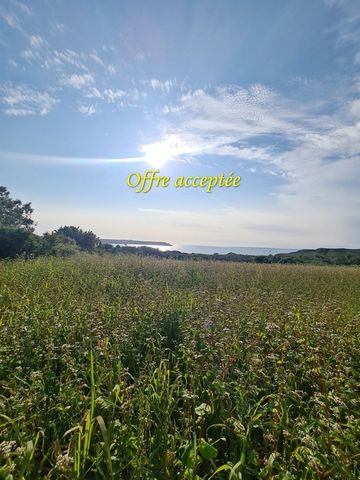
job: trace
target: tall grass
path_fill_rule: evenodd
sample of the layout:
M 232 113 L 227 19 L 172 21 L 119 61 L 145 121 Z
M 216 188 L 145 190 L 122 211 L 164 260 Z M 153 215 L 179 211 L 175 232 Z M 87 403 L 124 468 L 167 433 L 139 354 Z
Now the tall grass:
M 0 268 L 0 479 L 122 479 L 126 480 L 207 479 L 358 479 L 360 475 L 359 365 L 360 309 L 360 272 L 359 268 L 240 264 L 203 262 L 181 262 L 121 256 L 114 258 L 84 256 L 79 258 L 2 262 Z

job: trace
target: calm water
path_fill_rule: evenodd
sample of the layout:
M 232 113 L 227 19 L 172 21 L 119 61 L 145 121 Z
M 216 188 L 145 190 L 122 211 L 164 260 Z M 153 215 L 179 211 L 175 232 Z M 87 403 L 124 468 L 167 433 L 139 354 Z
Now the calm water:
M 188 253 L 212 254 L 217 253 L 222 254 L 226 254 L 232 252 L 237 254 L 252 255 L 267 255 L 281 253 L 286 253 L 295 251 L 298 249 L 278 248 L 271 248 L 249 247 L 237 247 L 233 246 L 229 247 L 192 245 L 185 245 L 175 244 L 171 246 L 144 245 L 150 247 L 157 248 L 162 251 L 176 250 L 181 252 Z M 128 245 L 137 247 L 138 245 Z

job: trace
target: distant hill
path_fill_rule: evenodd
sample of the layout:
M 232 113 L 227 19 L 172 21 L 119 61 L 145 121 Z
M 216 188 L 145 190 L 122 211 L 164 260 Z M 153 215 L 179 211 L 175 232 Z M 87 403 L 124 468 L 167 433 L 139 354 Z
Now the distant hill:
M 122 245 L 144 245 L 169 246 L 173 246 L 169 243 L 160 241 L 149 241 L 131 240 L 111 239 L 101 239 L 101 243 L 105 244 Z
M 327 264 L 344 265 L 355 264 L 360 265 L 360 249 L 332 248 L 319 248 L 317 249 L 304 249 L 294 252 L 277 254 L 273 256 L 281 263 L 308 263 Z

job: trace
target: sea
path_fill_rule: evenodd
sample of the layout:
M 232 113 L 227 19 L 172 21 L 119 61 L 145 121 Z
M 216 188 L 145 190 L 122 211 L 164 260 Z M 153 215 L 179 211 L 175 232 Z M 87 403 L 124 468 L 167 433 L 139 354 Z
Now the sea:
M 221 246 L 190 245 L 174 244 L 170 246 L 158 245 L 155 244 L 145 245 L 132 244 L 127 246 L 135 247 L 146 246 L 158 249 L 162 251 L 171 251 L 173 250 L 185 253 L 206 254 L 226 254 L 231 252 L 233 253 L 247 255 L 272 255 L 280 253 L 290 253 L 298 250 L 299 249 L 280 248 L 258 247 Z M 122 244 L 119 246 L 126 246 Z

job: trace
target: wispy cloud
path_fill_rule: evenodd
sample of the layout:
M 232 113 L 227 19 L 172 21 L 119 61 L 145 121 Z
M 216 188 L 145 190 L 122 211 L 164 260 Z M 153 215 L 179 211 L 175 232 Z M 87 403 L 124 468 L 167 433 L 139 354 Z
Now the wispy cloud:
M 325 0 L 325 3 L 330 7 L 339 9 L 340 15 L 338 24 L 336 28 L 338 36 L 338 43 L 341 45 L 351 45 L 358 44 L 360 40 L 360 9 L 358 0 Z
M 90 84 L 79 85 L 77 89 L 82 89 L 82 97 L 78 102 L 78 106 L 77 111 L 86 117 L 102 111 L 101 107 L 105 105 L 111 105 L 112 109 L 133 108 L 137 106 L 141 95 L 137 89 L 132 89 L 128 91 L 115 88 L 114 89 L 110 88 L 100 89 Z
M 353 241 L 356 230 L 350 211 L 360 211 L 359 183 L 360 169 L 360 102 L 350 81 L 350 87 L 343 92 L 337 108 L 330 102 L 307 100 L 297 101 L 263 85 L 254 85 L 248 88 L 236 86 L 223 86 L 212 89 L 200 89 L 180 95 L 167 112 L 168 126 L 162 137 L 152 144 L 144 145 L 144 149 L 164 145 L 170 153 L 171 160 L 199 161 L 205 155 L 236 159 L 246 162 L 260 174 L 282 177 L 282 182 L 271 191 L 273 208 L 282 210 L 282 217 L 276 223 L 274 218 L 260 218 L 259 225 L 281 225 L 294 230 L 296 221 L 300 225 L 309 224 L 309 231 L 305 233 L 324 245 L 325 235 L 333 235 L 335 217 L 342 232 L 336 243 L 341 244 L 340 237 L 347 237 L 348 242 Z
M 28 5 L 18 0 L 10 0 L 10 4 L 12 5 L 22 13 L 23 13 L 30 16 L 31 15 L 34 13 L 32 8 Z
M 86 116 L 90 116 L 98 112 L 99 111 L 97 106 L 92 104 L 93 105 L 87 105 L 81 104 L 79 105 L 78 106 L 77 111 L 81 113 L 82 115 Z
M 3 106 L 3 111 L 6 115 L 13 116 L 21 116 L 34 115 L 38 114 L 43 116 L 48 114 L 56 104 L 58 100 L 47 92 L 36 91 L 25 85 L 15 85 L 8 83 L 9 84 L 0 85 L 0 101 Z
M 360 150 L 360 138 L 358 134 L 358 124 L 360 117 L 360 101 L 353 98 L 352 92 L 345 92 L 340 107 L 330 114 L 325 113 L 328 104 L 293 100 L 262 85 L 254 85 L 247 89 L 237 86 L 227 86 L 217 87 L 213 91 L 203 90 L 190 91 L 186 94 L 180 96 L 174 107 L 168 109 L 168 132 L 164 134 L 163 142 L 168 143 L 171 137 L 177 140 L 177 144 L 182 145 L 177 156 L 209 154 L 233 157 L 270 164 L 277 168 L 289 169 L 290 174 L 295 172 L 300 162 L 287 162 L 288 155 L 292 152 L 298 153 L 299 149 L 306 149 L 306 154 L 310 155 L 313 163 L 320 163 L 332 157 L 339 156 L 343 158 L 348 155 L 355 155 Z
M 22 30 L 18 16 L 12 13 L 6 12 L 0 10 L 0 14 L 1 16 L 8 26 L 12 28 L 20 31 Z
M 168 130 L 160 141 L 166 144 L 172 144 L 173 148 L 176 153 L 175 157 L 184 156 L 194 157 L 205 154 L 233 157 L 241 159 L 268 163 L 278 158 L 276 140 L 280 139 L 289 143 L 296 142 L 315 129 L 320 133 L 326 121 L 317 112 L 311 111 L 317 108 L 297 103 L 288 99 L 271 89 L 263 85 L 256 84 L 247 89 L 239 86 L 220 86 L 210 90 L 200 89 L 181 94 L 176 102 L 165 110 L 165 117 L 169 117 Z M 272 138 L 264 145 L 259 145 L 259 137 L 266 141 L 266 135 Z
M 46 52 L 43 59 L 43 66 L 47 68 L 51 68 L 55 67 L 60 73 L 65 68 L 73 67 L 79 70 L 89 71 L 89 70 L 86 64 L 85 65 L 86 58 L 84 54 L 75 51 L 71 49 L 67 49 L 60 51 L 55 49 L 50 52 Z
M 64 24 L 60 22 L 52 22 L 51 24 L 51 28 L 53 33 L 56 34 L 60 33 L 60 34 L 64 33 L 66 29 L 65 24 Z
M 96 64 L 101 66 L 108 74 L 113 75 L 117 72 L 117 68 L 112 64 L 110 64 L 104 61 L 99 55 L 96 50 L 94 50 L 88 55 L 89 59 L 93 60 Z
M 4 162 L 7 161 L 24 163 L 56 165 L 73 166 L 81 166 L 85 168 L 98 165 L 125 164 L 144 162 L 144 156 L 134 157 L 112 158 L 82 157 L 70 156 L 64 156 L 44 155 L 23 153 L 0 151 L 0 161 Z
M 24 3 L 17 0 L 10 0 L 2 4 L 4 5 L 0 5 L 0 18 L 2 18 L 10 28 L 12 28 L 20 32 L 24 35 L 27 35 L 22 25 L 21 19 L 25 16 L 29 16 L 33 15 L 33 9 Z
M 30 35 L 30 37 L 29 39 L 31 47 L 35 49 L 39 49 L 43 47 L 46 43 L 46 42 L 43 37 L 42 37 L 39 35 Z
M 172 88 L 177 86 L 177 82 L 169 79 L 161 81 L 161 80 L 154 78 L 148 81 L 148 82 L 153 90 L 159 90 L 165 93 L 169 93 L 170 92 Z
M 84 87 L 88 87 L 93 85 L 95 84 L 95 80 L 93 75 L 89 73 L 78 74 L 72 73 L 74 74 L 65 75 L 61 78 L 60 83 L 61 85 L 68 86 L 78 89 L 83 89 Z
M 136 107 L 140 99 L 144 97 L 145 92 L 141 92 L 134 86 L 126 90 L 111 86 L 108 79 L 118 71 L 115 65 L 104 60 L 98 51 L 93 49 L 89 52 L 80 52 L 68 48 L 61 50 L 52 47 L 48 40 L 39 35 L 26 35 L 29 46 L 21 51 L 21 57 L 34 67 L 47 70 L 53 74 L 51 87 L 57 91 L 59 99 L 63 100 L 62 90 L 69 88 L 78 92 L 77 106 L 75 110 L 86 116 L 101 112 L 100 105 L 111 104 L 113 108 Z

